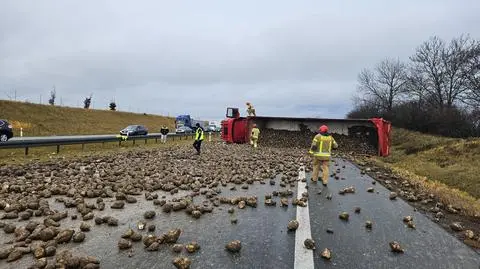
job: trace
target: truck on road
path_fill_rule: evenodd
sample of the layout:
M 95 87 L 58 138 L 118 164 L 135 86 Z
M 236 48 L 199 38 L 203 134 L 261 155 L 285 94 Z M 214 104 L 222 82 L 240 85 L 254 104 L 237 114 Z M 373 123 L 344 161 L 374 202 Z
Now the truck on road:
M 227 108 L 226 118 L 221 122 L 221 139 L 227 143 L 247 143 L 250 138 L 252 126 L 255 123 L 260 130 L 276 130 L 300 132 L 305 131 L 309 131 L 315 133 L 321 125 L 325 124 L 329 126 L 330 133 L 345 136 L 351 138 L 364 138 L 370 145 L 374 147 L 379 156 L 388 156 L 390 152 L 390 141 L 391 123 L 381 118 L 361 119 L 337 119 L 315 118 L 274 117 L 265 116 L 241 117 L 238 108 Z
M 219 132 L 221 128 L 221 122 L 219 121 L 209 121 L 208 126 L 208 131 Z
M 196 124 L 199 123 L 201 127 L 205 129 L 207 125 L 208 122 L 193 119 L 190 115 L 179 115 L 176 117 L 175 124 L 175 128 L 177 129 L 180 127 L 185 126 L 191 128 L 194 132 L 196 129 Z

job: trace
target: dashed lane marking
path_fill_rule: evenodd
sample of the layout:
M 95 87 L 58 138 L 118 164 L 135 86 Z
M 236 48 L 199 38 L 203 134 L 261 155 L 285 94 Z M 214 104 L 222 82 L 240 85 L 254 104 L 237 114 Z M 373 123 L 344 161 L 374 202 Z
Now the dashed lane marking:
M 304 247 L 304 240 L 311 237 L 311 233 L 309 213 L 309 202 L 306 207 L 296 206 L 296 218 L 299 223 L 299 227 L 296 231 L 295 240 L 295 254 L 294 269 L 314 269 L 313 251 L 308 249 Z M 301 181 L 306 178 L 304 166 L 299 169 L 297 197 L 299 200 L 302 196 L 302 193 L 306 191 L 306 182 Z

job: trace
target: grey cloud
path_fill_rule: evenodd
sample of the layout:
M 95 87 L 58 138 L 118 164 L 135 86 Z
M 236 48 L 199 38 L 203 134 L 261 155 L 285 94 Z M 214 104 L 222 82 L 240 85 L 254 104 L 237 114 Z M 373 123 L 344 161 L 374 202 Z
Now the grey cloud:
M 343 117 L 351 104 L 351 95 L 355 90 L 357 73 L 363 68 L 371 66 L 386 57 L 399 57 L 405 60 L 420 43 L 435 34 L 447 39 L 466 32 L 478 39 L 480 20 L 477 15 L 480 8 L 478 1 L 464 1 L 460 4 L 454 1 L 408 1 L 396 2 L 375 0 L 358 2 L 326 3 L 319 1 L 244 1 L 237 3 L 222 1 L 143 1 L 139 2 L 123 1 L 22 1 L 7 0 L 0 3 L 0 93 L 16 87 L 22 97 L 37 101 L 40 94 L 47 95 L 53 83 L 64 104 L 77 105 L 89 93 L 94 92 L 94 107 L 106 107 L 111 98 L 115 97 L 120 109 L 152 113 L 188 113 L 207 118 L 222 118 L 227 105 L 244 107 L 245 100 L 253 102 L 259 111 L 267 115 L 298 116 L 325 115 L 331 117 Z

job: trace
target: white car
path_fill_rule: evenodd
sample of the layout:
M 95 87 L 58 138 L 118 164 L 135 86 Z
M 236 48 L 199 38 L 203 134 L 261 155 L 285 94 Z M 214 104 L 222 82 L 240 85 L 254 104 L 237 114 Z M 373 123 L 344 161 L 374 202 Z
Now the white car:
M 193 133 L 193 130 L 190 128 L 186 126 L 180 126 L 182 127 L 178 127 L 176 130 L 176 133 L 178 134 L 187 133 L 185 134 Z

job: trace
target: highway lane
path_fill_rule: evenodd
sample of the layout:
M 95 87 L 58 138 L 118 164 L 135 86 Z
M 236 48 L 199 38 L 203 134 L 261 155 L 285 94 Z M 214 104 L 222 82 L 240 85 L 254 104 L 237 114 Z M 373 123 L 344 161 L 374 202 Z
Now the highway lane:
M 134 204 L 126 204 L 124 210 L 110 210 L 110 205 L 115 199 L 104 199 L 107 205 L 104 212 L 96 211 L 95 216 L 112 216 L 119 219 L 119 227 L 110 227 L 106 225 L 95 225 L 94 220 L 86 221 L 92 225 L 92 231 L 86 233 L 86 240 L 80 244 L 59 245 L 57 252 L 67 247 L 72 248 L 77 252 L 95 256 L 101 259 L 101 268 L 175 268 L 171 262 L 174 257 L 181 256 L 171 251 L 171 245 L 163 244 L 158 252 L 146 252 L 141 241 L 133 244 L 131 258 L 128 250 L 118 250 L 117 243 L 123 233 L 130 227 L 144 235 L 164 233 L 171 229 L 178 228 L 183 230 L 177 243 L 186 244 L 192 241 L 198 242 L 201 248 L 196 254 L 190 254 L 183 251 L 182 256 L 188 256 L 192 261 L 192 268 L 239 268 L 243 269 L 262 268 L 291 269 L 294 259 L 294 247 L 295 233 L 288 233 L 286 227 L 288 221 L 295 218 L 295 208 L 291 206 L 287 208 L 273 207 L 268 207 L 263 204 L 263 195 L 281 188 L 277 186 L 263 185 L 256 183 L 247 190 L 242 189 L 238 185 L 234 191 L 230 190 L 230 186 L 222 189 L 220 196 L 227 197 L 257 195 L 259 199 L 257 208 L 247 206 L 244 210 L 232 205 L 222 205 L 215 207 L 212 213 L 206 213 L 198 219 L 194 219 L 184 212 L 177 212 L 165 213 L 157 206 L 141 197 L 137 197 L 138 202 Z M 153 220 L 147 220 L 147 224 L 156 224 L 156 232 L 139 231 L 136 227 L 139 220 L 143 220 L 143 213 L 147 210 L 155 210 L 157 214 Z M 0 268 L 25 268 L 34 261 L 31 255 L 18 261 L 8 264 L 0 259 Z M 239 240 L 243 243 L 240 253 L 233 254 L 225 251 L 225 244 L 233 240 Z M 65 209 L 63 204 L 54 202 L 56 198 L 51 198 L 50 203 L 54 209 L 62 211 L 67 210 L 70 215 L 77 214 L 75 209 Z M 68 218 L 62 221 L 62 229 L 70 228 L 78 230 L 79 223 Z M 0 244 L 14 238 L 14 234 L 6 234 L 4 238 L 0 237 Z M 181 192 L 173 196 L 159 192 L 160 196 L 165 194 L 167 199 L 174 197 L 180 197 L 185 193 Z M 194 204 L 201 203 L 205 199 L 202 195 L 193 199 Z M 236 210 L 233 214 L 227 212 L 232 207 Z M 95 198 L 87 201 L 94 203 Z M 237 223 L 232 223 L 233 219 L 237 219 Z
M 192 268 L 288 268 L 301 269 L 340 268 L 431 268 L 480 269 L 480 255 L 401 200 L 392 201 L 388 199 L 388 190 L 379 184 L 372 185 L 373 178 L 360 174 L 360 170 L 349 162 L 338 160 L 339 166 L 330 165 L 332 170 L 345 165 L 340 174 L 345 180 L 330 179 L 327 189 L 318 183 L 307 182 L 308 189 L 301 184 L 293 189 L 295 198 L 305 191 L 310 195 L 307 210 L 298 210 L 294 207 L 279 207 L 280 197 L 273 197 L 278 206 L 264 206 L 264 194 L 283 189 L 278 184 L 274 185 L 254 183 L 245 191 L 238 184 L 235 191 L 230 190 L 234 183 L 222 188 L 221 196 L 258 196 L 258 207 L 235 208 L 233 216 L 226 212 L 231 205 L 222 205 L 215 207 L 212 213 L 206 213 L 197 220 L 183 212 L 163 213 L 159 207 L 139 196 L 136 204 L 126 204 L 123 210 L 110 210 L 113 199 L 104 199 L 107 205 L 104 212 L 95 211 L 96 216 L 110 215 L 119 219 L 119 227 L 96 226 L 92 220 L 86 221 L 92 225 L 92 231 L 88 232 L 85 242 L 78 244 L 71 243 L 66 246 L 59 246 L 59 250 L 68 246 L 78 252 L 96 256 L 101 260 L 101 268 L 173 268 L 172 259 L 181 255 L 173 253 L 168 245 L 164 245 L 156 252 L 146 252 L 141 241 L 134 244 L 131 258 L 128 251 L 119 251 L 117 244 L 121 234 L 129 227 L 135 228 L 146 210 L 155 210 L 157 214 L 155 218 L 146 222 L 155 224 L 157 235 L 174 228 L 183 229 L 178 243 L 198 242 L 202 248 L 196 253 L 181 253 L 192 260 Z M 24 268 L 34 260 L 30 256 L 13 263 L 0 262 L 0 268 Z M 228 241 L 240 239 L 243 247 L 239 254 L 228 253 L 224 247 Z M 286 228 L 288 221 L 295 218 L 302 220 L 309 219 L 309 224 L 300 222 L 300 227 L 297 233 L 288 232 Z M 388 243 L 393 240 L 397 241 L 406 249 L 404 254 L 391 253 Z M 316 241 L 316 250 L 305 250 L 302 245 L 308 234 Z M 406 227 L 402 220 L 405 215 L 412 215 L 416 226 L 415 230 Z M 62 221 L 62 228 L 72 228 L 78 230 L 79 223 L 69 219 Z M 326 261 L 319 256 L 324 247 L 332 250 L 332 260 Z M 356 193 L 339 195 L 337 190 L 349 186 L 356 186 Z M 52 208 L 70 211 L 73 215 L 74 209 L 66 209 L 51 198 Z M 348 223 L 340 220 L 338 216 L 341 211 L 349 212 L 350 216 Z M 367 230 L 364 226 L 366 220 L 373 220 L 373 230 Z M 0 238 L 0 244 L 14 238 L 11 233 Z M 203 196 L 194 197 L 194 203 L 203 203 Z M 376 189 L 373 194 L 365 191 L 372 186 Z M 354 213 L 355 206 L 362 208 L 359 214 Z M 310 264 L 301 262 L 310 258 L 314 261 Z M 333 234 L 325 232 L 327 228 L 332 228 Z M 239 221 L 236 225 L 230 222 L 235 218 Z M 325 197 L 332 193 L 331 201 Z M 309 231 L 300 230 L 308 226 Z M 305 177 L 310 179 L 310 172 Z M 157 192 L 162 197 L 163 192 Z M 302 263 L 301 267 L 294 266 Z M 149 234 L 144 230 L 142 234 Z M 174 195 L 180 197 L 181 193 Z
M 40 140 L 61 139 L 71 139 L 92 138 L 102 138 L 114 136 L 119 135 L 119 132 L 118 134 L 114 134 L 96 135 L 79 135 L 59 136 L 46 136 L 26 137 L 14 137 L 8 141 L 25 141 Z M 146 136 L 151 135 L 160 135 L 160 133 L 150 133 Z M 169 135 L 176 134 L 174 133 L 169 133 Z
M 57 140 L 68 139 L 76 139 L 97 138 L 105 138 L 119 135 L 119 133 L 115 134 L 93 135 L 74 135 L 52 136 L 44 136 L 26 137 L 28 136 L 20 137 L 14 137 L 9 140 L 10 141 L 31 141 L 54 140 L 59 139 Z M 162 134 L 160 133 L 150 133 L 146 135 L 146 137 L 151 136 L 159 136 Z M 174 132 L 172 132 L 168 134 L 169 136 L 178 134 Z M 135 136 L 140 138 L 145 136 L 141 135 L 139 136 Z M 216 132 L 215 135 L 219 134 L 220 133 Z M 190 133 L 191 136 L 194 133 Z
M 318 250 L 314 255 L 315 268 L 355 268 L 359 269 L 376 268 L 421 268 L 450 269 L 454 268 L 463 269 L 480 269 L 480 255 L 453 236 L 401 199 L 389 200 L 390 191 L 379 184 L 371 184 L 374 180 L 366 175 L 361 175 L 360 170 L 348 161 L 336 160 L 339 166 L 331 166 L 331 169 L 341 168 L 338 181 L 331 177 L 326 189 L 319 183 L 308 182 L 310 197 L 309 203 L 310 209 L 310 218 L 313 238 L 317 243 Z M 389 242 L 396 241 L 406 250 L 403 254 L 394 253 L 390 251 Z M 353 194 L 339 195 L 338 190 L 350 186 L 354 186 L 357 191 Z M 324 260 L 319 254 L 325 248 L 329 248 L 332 252 L 332 259 L 328 261 Z M 416 227 L 415 229 L 408 228 L 402 219 L 406 216 L 412 216 Z M 344 211 L 349 213 L 349 222 L 339 219 L 339 214 Z M 365 223 L 368 219 L 374 223 L 371 230 L 365 228 Z M 362 208 L 359 214 L 354 212 L 355 207 Z M 374 188 L 374 193 L 366 192 L 370 187 Z M 331 228 L 334 233 L 327 233 L 326 228 Z M 327 194 L 332 194 L 332 200 L 326 198 Z

